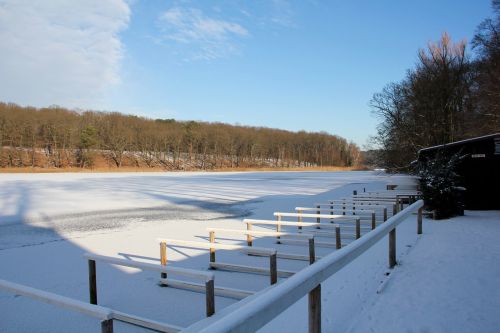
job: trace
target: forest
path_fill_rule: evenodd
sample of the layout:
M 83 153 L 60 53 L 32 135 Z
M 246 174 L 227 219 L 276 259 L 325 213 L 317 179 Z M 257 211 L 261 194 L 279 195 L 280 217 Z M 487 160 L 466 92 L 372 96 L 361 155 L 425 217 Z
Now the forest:
M 269 128 L 236 126 L 220 123 L 211 123 L 191 121 L 176 121 L 172 119 L 149 119 L 115 112 L 75 111 L 55 106 L 46 108 L 23 107 L 15 104 L 0 103 L 0 140 L 1 144 L 0 167 L 5 168 L 31 167 L 36 168 L 79 168 L 112 167 L 159 168 L 165 170 L 208 170 L 230 168 L 294 168 L 335 166 L 346 167 L 357 166 L 360 161 L 360 149 L 343 138 L 325 133 L 294 132 Z
M 453 42 L 448 34 L 444 33 L 438 42 L 428 44 L 427 48 L 418 50 L 416 66 L 408 71 L 406 75 L 400 82 L 390 83 L 380 92 L 375 94 L 370 103 L 373 112 L 381 121 L 378 127 L 378 132 L 373 141 L 377 154 L 370 154 L 377 159 L 373 163 L 396 171 L 408 169 L 420 149 L 478 136 L 500 132 L 500 1 L 494 0 L 492 4 L 495 17 L 486 19 L 479 24 L 469 49 L 466 41 Z

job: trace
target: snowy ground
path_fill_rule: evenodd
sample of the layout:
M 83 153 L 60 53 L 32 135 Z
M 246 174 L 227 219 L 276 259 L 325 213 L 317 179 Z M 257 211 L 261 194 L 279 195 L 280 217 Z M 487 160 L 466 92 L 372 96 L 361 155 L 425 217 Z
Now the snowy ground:
M 161 236 L 189 240 L 204 240 L 207 236 L 206 227 L 244 228 L 241 222 L 244 217 L 271 218 L 274 211 L 290 211 L 297 205 L 306 206 L 329 199 L 350 195 L 354 191 L 384 189 L 386 183 L 404 181 L 406 177 L 382 175 L 370 172 L 346 172 L 332 173 L 310 172 L 265 172 L 259 173 L 73 174 L 0 174 L 0 278 L 82 300 L 88 301 L 87 265 L 81 254 L 88 252 L 159 263 L 159 251 L 156 238 Z M 500 228 L 499 213 L 469 213 L 483 215 L 478 220 L 467 217 L 445 222 L 424 221 L 424 236 L 416 237 L 414 216 L 398 228 L 398 259 L 403 263 L 392 274 L 382 294 L 375 294 L 387 271 L 387 240 L 383 241 L 323 284 L 323 328 L 325 332 L 365 332 L 371 329 L 377 332 L 416 332 L 471 331 L 497 332 L 500 326 L 494 320 L 500 304 L 497 261 L 499 250 Z M 98 264 L 99 303 L 115 309 L 185 327 L 204 317 L 204 295 L 158 286 L 158 274 Z M 0 291 L 0 332 L 96 332 L 100 329 L 97 320 Z M 306 299 L 303 299 L 265 327 L 263 331 L 307 331 Z M 268 277 L 216 271 L 216 285 L 255 290 L 263 289 L 268 283 Z M 209 255 L 204 251 L 180 248 L 168 251 L 169 264 L 206 270 Z M 218 252 L 218 259 L 229 262 L 266 266 L 266 259 Z M 306 263 L 280 260 L 278 268 L 299 270 Z M 217 311 L 237 301 L 217 296 L 216 305 Z M 124 324 L 115 324 L 118 332 L 135 332 L 141 330 Z M 290 252 L 305 253 L 304 248 L 283 245 Z M 274 246 L 270 239 L 259 239 L 255 245 Z M 243 244 L 243 238 L 231 237 L 223 242 Z M 468 319 L 472 321 L 469 326 L 460 324 Z M 322 249 L 319 254 L 326 254 L 330 250 Z

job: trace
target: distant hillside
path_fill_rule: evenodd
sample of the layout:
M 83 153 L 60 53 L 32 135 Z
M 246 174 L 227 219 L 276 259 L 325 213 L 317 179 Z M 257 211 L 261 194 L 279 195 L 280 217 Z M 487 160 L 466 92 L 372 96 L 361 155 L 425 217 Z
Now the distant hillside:
M 158 168 L 169 170 L 205 170 L 231 168 L 284 168 L 325 167 L 333 166 L 342 167 L 350 167 L 359 165 L 361 158 L 360 150 L 356 145 L 338 136 L 325 133 L 293 132 L 283 130 L 257 127 L 236 126 L 220 123 L 212 123 L 189 121 L 176 121 L 172 119 L 158 119 L 154 120 L 115 112 L 102 112 L 90 111 L 78 112 L 59 107 L 42 108 L 24 107 L 13 104 L 0 103 L 0 167 L 5 168 L 32 167 L 43 168 L 66 168 L 70 167 L 89 168 L 107 166 L 119 168 L 125 167 Z

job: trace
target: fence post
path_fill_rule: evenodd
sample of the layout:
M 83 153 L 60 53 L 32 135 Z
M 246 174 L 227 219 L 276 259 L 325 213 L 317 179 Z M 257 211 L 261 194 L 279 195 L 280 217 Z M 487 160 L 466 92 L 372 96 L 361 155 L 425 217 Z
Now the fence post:
M 270 255 L 269 260 L 270 258 L 270 281 L 271 285 L 277 283 L 277 256 L 275 252 L 274 254 Z
M 112 318 L 110 319 L 101 321 L 101 332 L 104 333 L 113 333 L 113 320 Z
M 279 222 L 281 221 L 281 215 L 278 215 L 277 218 L 277 222 L 278 222 L 276 226 L 276 232 L 281 232 L 281 226 Z M 280 244 L 280 236 L 277 236 L 277 244 Z
M 374 212 L 372 214 L 371 227 L 373 231 L 376 227 L 376 216 Z
M 97 305 L 97 293 L 96 272 L 96 264 L 95 260 L 89 259 L 88 262 L 88 266 L 89 272 L 88 270 L 89 276 L 89 289 L 90 303 L 93 304 Z
M 417 230 L 417 234 L 422 234 L 422 219 L 423 209 L 422 207 L 418 209 L 418 213 L 417 222 L 418 226 Z
M 356 230 L 355 232 L 356 234 L 356 239 L 359 239 L 361 236 L 361 231 L 360 218 L 357 218 L 356 221 L 356 228 L 355 226 Z
M 315 261 L 315 249 L 314 238 L 310 238 L 309 241 L 309 253 L 310 259 L 309 257 L 310 264 L 313 264 Z
M 308 299 L 308 310 L 309 318 L 308 322 L 309 326 L 309 333 L 321 333 L 321 284 L 320 284 L 309 292 Z
M 214 263 L 215 261 L 215 250 L 214 248 L 210 248 L 210 262 Z M 214 231 L 210 231 L 209 236 L 210 240 L 210 243 L 215 243 L 215 235 Z
M 396 228 L 395 228 L 389 232 L 389 267 L 392 268 L 396 265 Z
M 385 222 L 387 219 L 387 207 L 384 207 L 383 210 L 383 221 Z
M 160 261 L 161 265 L 166 266 L 167 264 L 166 243 L 164 242 L 160 242 Z M 167 273 L 164 272 L 160 274 L 162 279 L 166 279 L 167 277 Z
M 298 215 L 298 222 L 301 223 L 302 221 L 302 216 L 300 215 Z M 298 210 L 298 214 L 302 214 L 302 210 Z M 298 226 L 299 231 L 301 228 L 302 230 L 302 226 Z
M 336 237 L 336 249 L 340 249 L 342 245 L 341 244 L 341 233 L 340 226 L 337 225 L 335 229 Z
M 253 242 L 253 240 L 252 235 L 248 234 L 247 235 L 247 244 L 248 246 L 252 246 Z M 252 225 L 251 224 L 247 222 L 247 231 L 250 231 L 252 229 Z
M 315 212 L 319 215 L 321 213 L 320 209 L 320 205 L 317 205 L 317 212 Z M 317 217 L 316 222 L 319 223 L 320 223 L 320 219 L 321 218 Z M 331 206 L 331 209 L 333 209 L 333 206 Z
M 209 279 L 211 280 L 206 281 L 205 285 L 206 289 L 206 316 L 208 317 L 212 316 L 215 312 L 215 306 L 214 283 L 214 279 Z

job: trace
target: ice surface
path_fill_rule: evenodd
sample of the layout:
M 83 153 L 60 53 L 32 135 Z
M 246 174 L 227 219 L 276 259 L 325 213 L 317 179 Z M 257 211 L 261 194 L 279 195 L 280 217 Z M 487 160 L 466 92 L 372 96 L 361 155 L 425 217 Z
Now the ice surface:
M 82 255 L 89 252 L 159 264 L 159 247 L 155 239 L 162 237 L 199 241 L 207 239 L 206 227 L 245 228 L 241 221 L 245 217 L 273 219 L 273 211 L 292 211 L 297 206 L 309 206 L 314 203 L 350 195 L 354 191 L 385 189 L 385 183 L 403 182 L 405 176 L 391 176 L 370 172 L 291 172 L 199 173 L 60 174 L 0 174 L 0 278 L 84 301 L 88 300 L 87 264 Z M 443 331 L 443 325 L 456 316 L 457 323 L 470 317 L 472 324 L 487 331 L 496 327 L 491 316 L 492 306 L 500 306 L 498 292 L 491 287 L 500 277 L 497 266 L 500 214 L 492 212 L 450 221 L 424 221 L 424 235 L 417 238 L 415 218 L 410 218 L 398 228 L 398 259 L 403 263 L 394 272 L 382 295 L 376 292 L 387 271 L 387 240 L 383 241 L 325 282 L 323 286 L 323 331 L 400 331 Z M 159 274 L 97 263 L 98 303 L 118 310 L 185 327 L 204 317 L 204 294 L 158 287 Z M 0 291 L 0 332 L 99 332 L 97 320 Z M 286 331 L 307 331 L 307 299 L 302 299 L 262 330 L 267 332 Z M 269 277 L 216 271 L 216 285 L 253 290 L 260 290 L 269 284 Z M 168 251 L 169 265 L 207 270 L 208 254 L 205 250 L 177 248 Z M 217 251 L 217 259 L 226 262 L 266 266 L 268 260 L 227 251 Z M 307 263 L 280 259 L 277 267 L 284 269 L 299 269 Z M 229 235 L 218 239 L 227 243 L 245 244 L 243 236 Z M 216 297 L 216 311 L 236 302 L 232 299 Z M 117 332 L 135 332 L 141 330 L 130 325 L 116 324 Z M 279 249 L 305 254 L 306 248 L 280 245 Z M 260 238 L 254 246 L 275 246 L 272 239 Z M 433 294 L 440 296 L 433 307 L 426 306 Z M 411 316 L 412 305 L 419 306 L 419 315 Z M 460 299 L 463 312 L 443 305 L 454 304 L 458 308 Z M 327 253 L 332 249 L 317 249 L 319 255 Z M 484 303 L 468 300 L 473 294 Z M 418 282 L 421 292 L 411 289 Z M 463 229 L 474 236 L 462 235 Z M 429 277 L 434 270 L 439 277 Z M 462 273 L 470 267 L 473 273 Z

